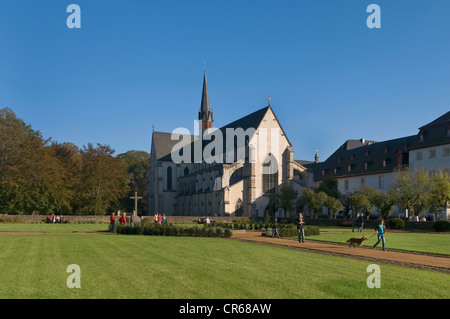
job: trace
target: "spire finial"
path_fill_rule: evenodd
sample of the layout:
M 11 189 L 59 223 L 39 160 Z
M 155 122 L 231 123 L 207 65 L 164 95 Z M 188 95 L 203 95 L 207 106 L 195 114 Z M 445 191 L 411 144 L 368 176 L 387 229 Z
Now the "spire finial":
M 269 108 L 271 106 L 271 102 L 272 98 L 269 96 L 267 99 L 269 104 L 268 103 Z

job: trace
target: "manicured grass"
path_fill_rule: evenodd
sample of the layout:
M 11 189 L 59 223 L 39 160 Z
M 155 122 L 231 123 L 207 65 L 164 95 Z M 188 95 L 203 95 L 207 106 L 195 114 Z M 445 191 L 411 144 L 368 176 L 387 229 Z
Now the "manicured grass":
M 369 274 L 366 270 L 370 262 L 242 242 L 228 239 L 212 238 L 84 234 L 39 234 L 33 235 L 0 235 L 0 258 L 2 265 L 0 280 L 0 298 L 141 298 L 200 299 L 219 298 L 239 299 L 260 298 L 264 299 L 319 298 L 449 298 L 450 274 L 381 264 L 381 289 L 369 289 L 365 283 Z M 81 270 L 81 288 L 68 288 L 65 283 L 69 275 L 66 271 L 69 264 L 78 264 Z
M 389 232 L 388 229 L 385 235 L 386 244 L 386 248 L 389 249 L 438 254 L 450 256 L 450 234 L 428 233 L 404 232 Z M 340 229 L 336 228 L 330 229 L 326 229 L 324 232 L 321 227 L 321 234 L 318 236 L 312 236 L 308 238 L 311 240 L 324 241 L 340 243 L 345 243 L 345 240 L 349 238 L 360 238 L 364 235 L 369 239 L 362 245 L 369 247 L 374 245 L 377 241 L 377 236 L 374 231 L 370 229 L 366 229 L 361 233 L 356 231 L 352 233 L 351 229 L 345 228 Z M 330 233 L 338 231 L 345 233 Z M 381 247 L 381 243 L 377 247 Z
M 5 223 L 0 223 L 0 232 L 32 232 L 55 233 L 62 233 L 85 232 L 104 232 L 111 228 L 109 224 L 50 224 L 35 224 Z

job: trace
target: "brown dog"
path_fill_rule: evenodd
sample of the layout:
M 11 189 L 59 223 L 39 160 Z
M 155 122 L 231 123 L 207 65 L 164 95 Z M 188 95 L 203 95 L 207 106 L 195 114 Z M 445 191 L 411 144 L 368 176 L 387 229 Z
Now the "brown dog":
M 366 236 L 361 237 L 363 238 L 351 238 L 346 240 L 349 244 L 349 248 L 353 245 L 354 248 L 357 243 L 358 247 L 361 247 L 363 243 L 363 242 L 367 240 Z

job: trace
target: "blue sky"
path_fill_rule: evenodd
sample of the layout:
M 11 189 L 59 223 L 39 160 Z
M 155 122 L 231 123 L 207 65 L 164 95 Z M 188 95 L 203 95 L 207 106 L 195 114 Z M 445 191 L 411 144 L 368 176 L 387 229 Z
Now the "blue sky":
M 108 144 L 119 153 L 132 149 L 150 152 L 152 124 L 157 131 L 170 132 L 178 127 L 187 127 L 192 133 L 200 105 L 204 60 L 206 65 L 210 101 L 214 115 L 214 126 L 219 127 L 266 106 L 268 96 L 272 97 L 272 106 L 293 146 L 295 159 L 312 160 L 316 149 L 323 161 L 348 139 L 384 140 L 415 134 L 418 128 L 450 110 L 450 0 L 398 0 L 394 1 L 332 0 L 239 0 L 129 1 L 55 0 L 0 0 L 0 107 L 9 107 L 22 119 L 45 137 L 61 142 L 72 142 L 80 147 L 90 142 Z M 73 2 L 81 7 L 81 29 L 68 29 L 66 7 Z M 368 29 L 366 7 L 373 2 L 381 7 L 381 29 Z

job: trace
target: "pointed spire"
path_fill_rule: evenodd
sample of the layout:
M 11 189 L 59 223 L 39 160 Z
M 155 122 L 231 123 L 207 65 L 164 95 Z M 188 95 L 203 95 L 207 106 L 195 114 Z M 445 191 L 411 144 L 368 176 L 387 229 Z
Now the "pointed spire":
M 201 113 L 202 111 L 203 115 L 206 115 L 206 119 L 208 119 L 211 111 L 210 110 L 210 106 L 208 93 L 206 75 L 206 69 L 204 72 L 203 86 L 201 104 Z
M 203 86 L 201 104 L 198 120 L 201 122 L 201 128 L 204 129 L 212 128 L 212 124 L 213 120 L 212 113 L 210 107 L 208 92 L 207 86 L 206 73 L 206 69 L 204 72 Z

